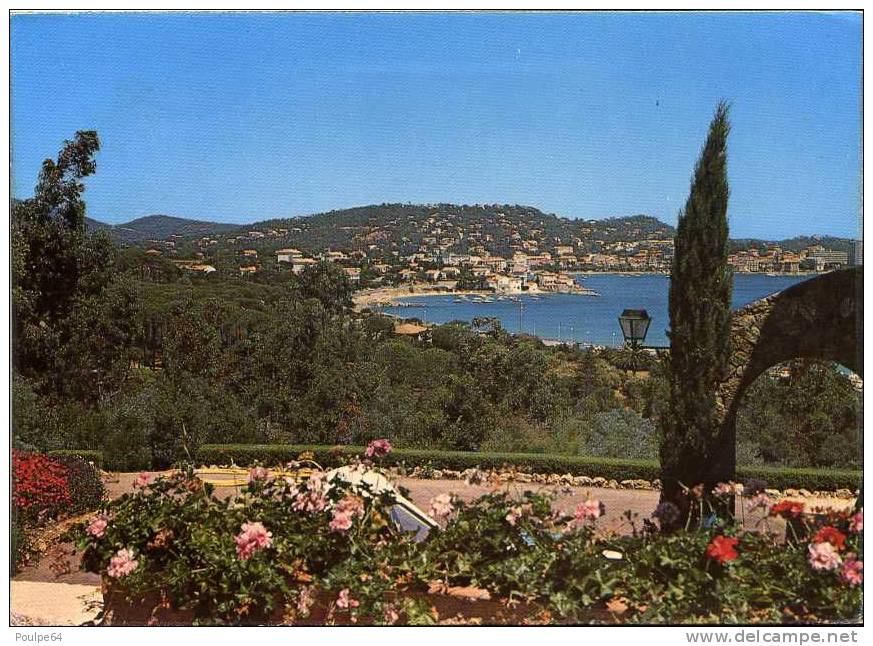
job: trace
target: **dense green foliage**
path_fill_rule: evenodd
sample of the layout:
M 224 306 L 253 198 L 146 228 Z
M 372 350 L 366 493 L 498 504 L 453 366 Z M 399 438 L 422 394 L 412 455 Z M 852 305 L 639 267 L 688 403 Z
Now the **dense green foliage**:
M 102 234 L 88 235 L 84 228 L 83 180 L 95 171 L 96 133 L 84 132 L 65 144 L 56 161 L 46 160 L 33 198 L 14 203 L 12 215 L 13 335 L 12 425 L 14 442 L 24 450 L 101 451 L 103 469 L 120 470 L 161 468 L 196 455 L 203 444 L 362 444 L 382 436 L 401 449 L 573 454 L 585 458 L 655 460 L 659 426 L 669 385 L 660 359 L 647 359 L 647 373 L 628 375 L 622 352 L 546 346 L 534 337 L 509 335 L 494 319 L 436 326 L 421 340 L 396 336 L 392 318 L 350 309 L 351 285 L 335 264 L 317 264 L 299 274 L 262 271 L 251 278 L 225 274 L 194 274 L 139 248 L 115 249 Z M 760 396 L 751 393 L 740 449 L 754 463 L 794 466 L 857 467 L 861 455 L 857 443 L 848 442 L 858 425 L 857 396 L 830 367 L 825 367 L 817 397 L 804 398 L 778 384 Z M 507 221 L 549 225 L 552 219 L 524 207 L 445 207 L 460 219 L 478 222 L 499 208 Z M 827 449 L 827 458 L 785 436 L 787 425 L 800 425 Z M 348 216 L 349 229 L 378 216 L 377 209 L 325 215 L 332 228 Z M 406 212 L 414 220 L 429 210 L 387 205 L 401 232 Z M 653 223 L 637 217 L 632 225 L 645 228 Z
M 685 507 L 682 484 L 704 482 L 709 490 L 715 482 L 731 480 L 735 466 L 733 438 L 723 438 L 716 405 L 716 390 L 727 375 L 730 346 L 731 298 L 732 282 L 727 263 L 728 249 L 727 209 L 729 192 L 727 176 L 728 105 L 722 101 L 718 106 L 709 128 L 708 137 L 696 166 L 689 197 L 679 217 L 669 295 L 670 332 L 669 389 L 669 413 L 663 417 L 664 431 L 661 447 L 664 487 L 663 498 Z
M 737 418 L 738 450 L 742 447 L 752 447 L 751 455 L 740 456 L 748 463 L 777 464 L 792 467 L 843 467 L 860 468 L 862 453 L 862 417 L 863 395 L 836 365 L 806 361 L 795 361 L 787 366 L 787 375 L 761 377 L 754 382 L 744 396 Z

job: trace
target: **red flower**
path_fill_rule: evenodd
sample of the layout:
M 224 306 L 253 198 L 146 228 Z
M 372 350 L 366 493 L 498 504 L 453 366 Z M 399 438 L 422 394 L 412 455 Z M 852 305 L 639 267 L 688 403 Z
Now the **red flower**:
M 739 543 L 739 539 L 732 537 L 728 537 L 720 535 L 715 537 L 707 547 L 707 555 L 715 560 L 720 564 L 723 564 L 736 559 L 739 555 L 734 548 Z
M 20 513 L 29 518 L 38 518 L 44 516 L 55 516 L 69 506 L 72 501 L 69 486 L 69 471 L 65 466 L 44 455 L 23 453 L 13 449 L 12 456 L 13 477 L 12 488 L 12 502 Z
M 771 516 L 780 516 L 797 518 L 804 512 L 804 503 L 802 502 L 789 500 L 783 500 L 771 507 L 770 512 Z
M 831 526 L 824 526 L 816 532 L 816 533 L 812 538 L 813 543 L 830 543 L 836 550 L 840 551 L 844 549 L 845 547 L 846 536 L 837 529 Z

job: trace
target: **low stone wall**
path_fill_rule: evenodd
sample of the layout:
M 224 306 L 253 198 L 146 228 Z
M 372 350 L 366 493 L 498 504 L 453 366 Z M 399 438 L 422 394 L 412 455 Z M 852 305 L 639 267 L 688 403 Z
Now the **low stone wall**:
M 560 487 L 588 487 L 633 490 L 648 490 L 652 491 L 661 489 L 661 482 L 658 478 L 652 481 L 641 479 L 618 480 L 601 477 L 580 476 L 569 474 L 556 474 L 530 473 L 513 470 L 491 470 L 487 471 L 472 469 L 461 471 L 446 469 L 436 469 L 417 466 L 407 470 L 395 468 L 386 469 L 394 476 L 423 479 L 456 479 L 471 482 L 490 483 L 498 485 L 510 482 Z M 766 493 L 774 497 L 809 498 L 835 498 L 845 500 L 855 499 L 856 493 L 846 489 L 838 489 L 834 491 L 814 491 L 790 488 L 785 490 L 765 489 Z

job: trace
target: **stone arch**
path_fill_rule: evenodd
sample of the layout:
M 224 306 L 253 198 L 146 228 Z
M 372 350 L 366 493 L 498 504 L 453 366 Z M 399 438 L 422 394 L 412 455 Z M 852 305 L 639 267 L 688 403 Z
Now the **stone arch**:
M 745 391 L 759 375 L 772 366 L 797 358 L 805 358 L 835 361 L 854 371 L 863 378 L 863 269 L 858 267 L 833 272 L 808 280 L 749 304 L 734 313 L 732 321 L 732 351 L 728 374 L 717 390 L 716 405 L 724 426 L 722 436 L 730 445 L 724 453 L 735 457 L 735 427 L 737 411 Z

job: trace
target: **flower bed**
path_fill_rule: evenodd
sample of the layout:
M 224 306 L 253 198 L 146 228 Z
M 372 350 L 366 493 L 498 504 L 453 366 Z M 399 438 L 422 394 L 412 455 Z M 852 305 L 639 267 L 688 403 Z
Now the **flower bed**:
M 303 484 L 293 484 L 255 467 L 239 497 L 221 500 L 189 470 L 158 480 L 138 479 L 137 490 L 112 502 L 71 533 L 84 551 L 83 567 L 103 574 L 108 614 L 113 623 L 284 624 L 577 623 L 810 623 L 859 621 L 863 574 L 862 515 L 824 510 L 810 517 L 800 503 L 774 505 L 767 517 L 783 516 L 803 524 L 805 532 L 791 532 L 783 542 L 769 532 L 766 518 L 757 531 L 742 532 L 735 519 L 713 517 L 705 497 L 698 498 L 700 522 L 678 533 L 662 534 L 658 525 L 679 511 L 667 504 L 659 507 L 653 519 L 627 518 L 634 531 L 628 536 L 597 540 L 594 530 L 604 507 L 597 500 L 585 500 L 571 515 L 554 511 L 550 497 L 529 492 L 519 499 L 495 491 L 467 504 L 446 494 L 432 500 L 430 512 L 440 523 L 423 543 L 400 531 L 391 520 L 394 493 L 373 491 L 364 481 L 331 480 L 319 471 Z M 742 508 L 771 507 L 773 500 L 755 489 Z M 713 496 L 740 494 L 737 485 L 721 485 Z M 463 590 L 481 598 L 476 601 L 462 600 L 445 592 Z M 391 445 L 371 448 L 371 458 L 384 459 Z M 355 468 L 373 468 L 366 460 Z
M 101 504 L 105 491 L 100 476 L 94 467 L 80 458 L 68 455 L 56 456 L 12 450 L 12 547 L 11 551 L 13 572 L 34 553 L 38 552 L 33 536 L 48 521 L 95 509 Z

